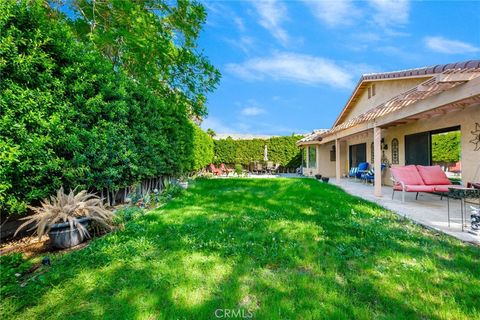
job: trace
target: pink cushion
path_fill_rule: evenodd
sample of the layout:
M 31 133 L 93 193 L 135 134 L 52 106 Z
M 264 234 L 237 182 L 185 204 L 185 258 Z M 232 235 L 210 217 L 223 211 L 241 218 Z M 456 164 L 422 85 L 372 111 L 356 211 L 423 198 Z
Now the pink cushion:
M 405 185 L 405 191 L 408 192 L 434 192 L 435 190 L 435 186 L 417 185 Z M 394 186 L 393 189 L 398 191 L 402 191 L 402 186 L 397 184 L 397 185 Z M 446 186 L 441 186 L 444 187 Z
M 407 165 L 409 166 L 398 167 L 394 167 L 390 168 L 390 170 L 395 180 L 403 182 L 406 185 L 424 185 L 422 178 L 419 174 L 415 165 Z
M 434 192 L 435 190 L 435 186 L 417 185 L 405 185 L 406 192 Z M 397 184 L 398 185 L 393 186 L 393 189 L 398 191 L 402 191 L 402 186 Z M 441 186 L 444 187 L 446 186 Z
M 433 186 L 436 192 L 449 192 L 449 189 L 454 188 L 464 188 L 464 186 L 460 185 L 435 185 L 437 186 Z
M 443 171 L 438 165 L 434 166 L 423 166 L 417 165 L 417 168 L 419 173 L 423 180 L 424 184 L 429 185 L 451 185 L 451 183 L 444 172 Z
M 449 186 L 445 185 L 436 185 L 438 186 L 433 186 L 436 192 L 449 192 Z
M 407 192 L 432 192 L 435 190 L 433 186 L 419 185 L 406 185 L 405 187 Z

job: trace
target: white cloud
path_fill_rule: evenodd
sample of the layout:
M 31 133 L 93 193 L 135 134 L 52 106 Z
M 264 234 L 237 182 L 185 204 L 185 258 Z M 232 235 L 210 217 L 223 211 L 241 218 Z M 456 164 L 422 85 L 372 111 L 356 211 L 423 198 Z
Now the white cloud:
M 246 30 L 245 25 L 242 18 L 241 18 L 237 16 L 236 15 L 233 19 L 233 21 L 237 27 L 240 32 L 244 32 Z
M 224 40 L 233 47 L 239 48 L 242 51 L 247 55 L 255 44 L 256 40 L 254 38 L 247 36 L 242 36 L 238 39 L 232 39 L 228 38 Z
M 374 22 L 381 27 L 394 27 L 407 24 L 409 20 L 410 3 L 409 0 L 368 0 L 371 7 L 374 10 L 373 19 Z
M 242 109 L 240 113 L 245 116 L 256 116 L 265 113 L 265 110 L 259 107 L 247 107 L 243 109 Z
M 282 3 L 276 0 L 264 0 L 258 1 L 254 0 L 252 3 L 260 17 L 259 24 L 270 32 L 282 45 L 286 45 L 288 43 L 289 39 L 288 33 L 286 31 L 281 25 L 283 21 L 287 19 L 287 9 L 284 3 Z
M 347 25 L 351 25 L 360 14 L 360 11 L 353 5 L 353 1 L 349 0 L 321 1 L 306 0 L 305 3 L 311 10 L 314 16 L 326 25 L 331 27 Z
M 456 40 L 447 39 L 443 37 L 437 36 L 427 37 L 424 40 L 426 45 L 430 50 L 442 53 L 449 54 L 461 54 L 476 53 L 480 51 L 480 48 L 468 43 Z
M 256 58 L 251 59 L 239 64 L 230 64 L 226 65 L 226 70 L 242 78 L 248 80 L 261 80 L 267 78 L 278 80 L 286 80 L 311 85 L 326 84 L 334 87 L 349 88 L 353 85 L 352 80 L 353 76 L 352 72 L 330 60 L 318 57 L 307 55 L 284 52 L 285 53 L 275 53 L 272 57 Z
M 308 6 L 315 17 L 325 25 L 329 27 L 356 26 L 355 30 L 356 34 L 364 34 L 358 37 L 358 40 L 365 42 L 375 42 L 386 37 L 390 37 L 409 36 L 410 34 L 395 30 L 409 23 L 410 5 L 410 0 L 368 0 L 364 1 L 346 0 L 302 0 Z

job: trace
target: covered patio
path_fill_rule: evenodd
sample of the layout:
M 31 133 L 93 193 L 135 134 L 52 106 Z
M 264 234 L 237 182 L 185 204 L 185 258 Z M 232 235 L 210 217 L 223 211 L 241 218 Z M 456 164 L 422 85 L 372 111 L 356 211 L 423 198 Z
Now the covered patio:
M 462 232 L 461 221 L 461 207 L 460 200 L 450 199 L 450 226 L 448 226 L 447 209 L 447 198 L 440 199 L 440 196 L 435 194 L 420 193 L 417 201 L 415 198 L 416 193 L 407 193 L 406 198 L 403 204 L 400 198 L 400 194 L 396 194 L 393 201 L 391 197 L 392 191 L 392 187 L 386 186 L 381 186 L 381 191 L 385 196 L 379 197 L 372 193 L 373 185 L 343 178 L 339 180 L 334 178 L 329 181 L 337 185 L 347 192 L 378 204 L 396 213 L 428 228 L 436 230 L 453 236 L 465 242 L 480 244 L 480 236 L 474 235 L 465 231 Z M 467 203 L 467 209 L 473 204 Z M 469 209 L 466 214 L 469 215 Z

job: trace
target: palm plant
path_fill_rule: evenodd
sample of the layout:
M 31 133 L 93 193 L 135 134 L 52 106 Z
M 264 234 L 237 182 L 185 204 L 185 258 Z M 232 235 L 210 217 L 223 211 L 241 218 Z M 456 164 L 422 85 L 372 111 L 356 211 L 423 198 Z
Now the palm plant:
M 34 223 L 34 226 L 30 230 L 36 229 L 35 233 L 40 237 L 48 233 L 54 224 L 61 223 L 69 223 L 71 231 L 76 227 L 83 236 L 89 237 L 87 229 L 79 222 L 78 218 L 87 218 L 98 223 L 98 225 L 107 229 L 112 229 L 113 212 L 104 208 L 102 199 L 95 195 L 84 190 L 76 193 L 72 190 L 66 195 L 62 186 L 57 192 L 57 195 L 44 200 L 40 207 L 28 207 L 36 214 L 23 218 L 26 221 L 16 229 L 15 235 L 21 230 Z

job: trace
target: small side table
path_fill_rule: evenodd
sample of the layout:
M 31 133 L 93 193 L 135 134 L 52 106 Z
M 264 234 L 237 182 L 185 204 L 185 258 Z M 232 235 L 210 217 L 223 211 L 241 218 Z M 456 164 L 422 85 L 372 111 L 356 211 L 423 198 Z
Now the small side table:
M 478 198 L 480 199 L 480 189 L 469 188 L 463 187 L 450 187 L 447 195 L 448 219 L 448 227 L 450 227 L 450 204 L 449 202 L 450 198 L 457 199 L 461 200 L 461 208 L 462 228 L 463 233 L 465 225 L 466 221 L 465 199 Z M 480 200 L 479 203 L 480 206 Z

